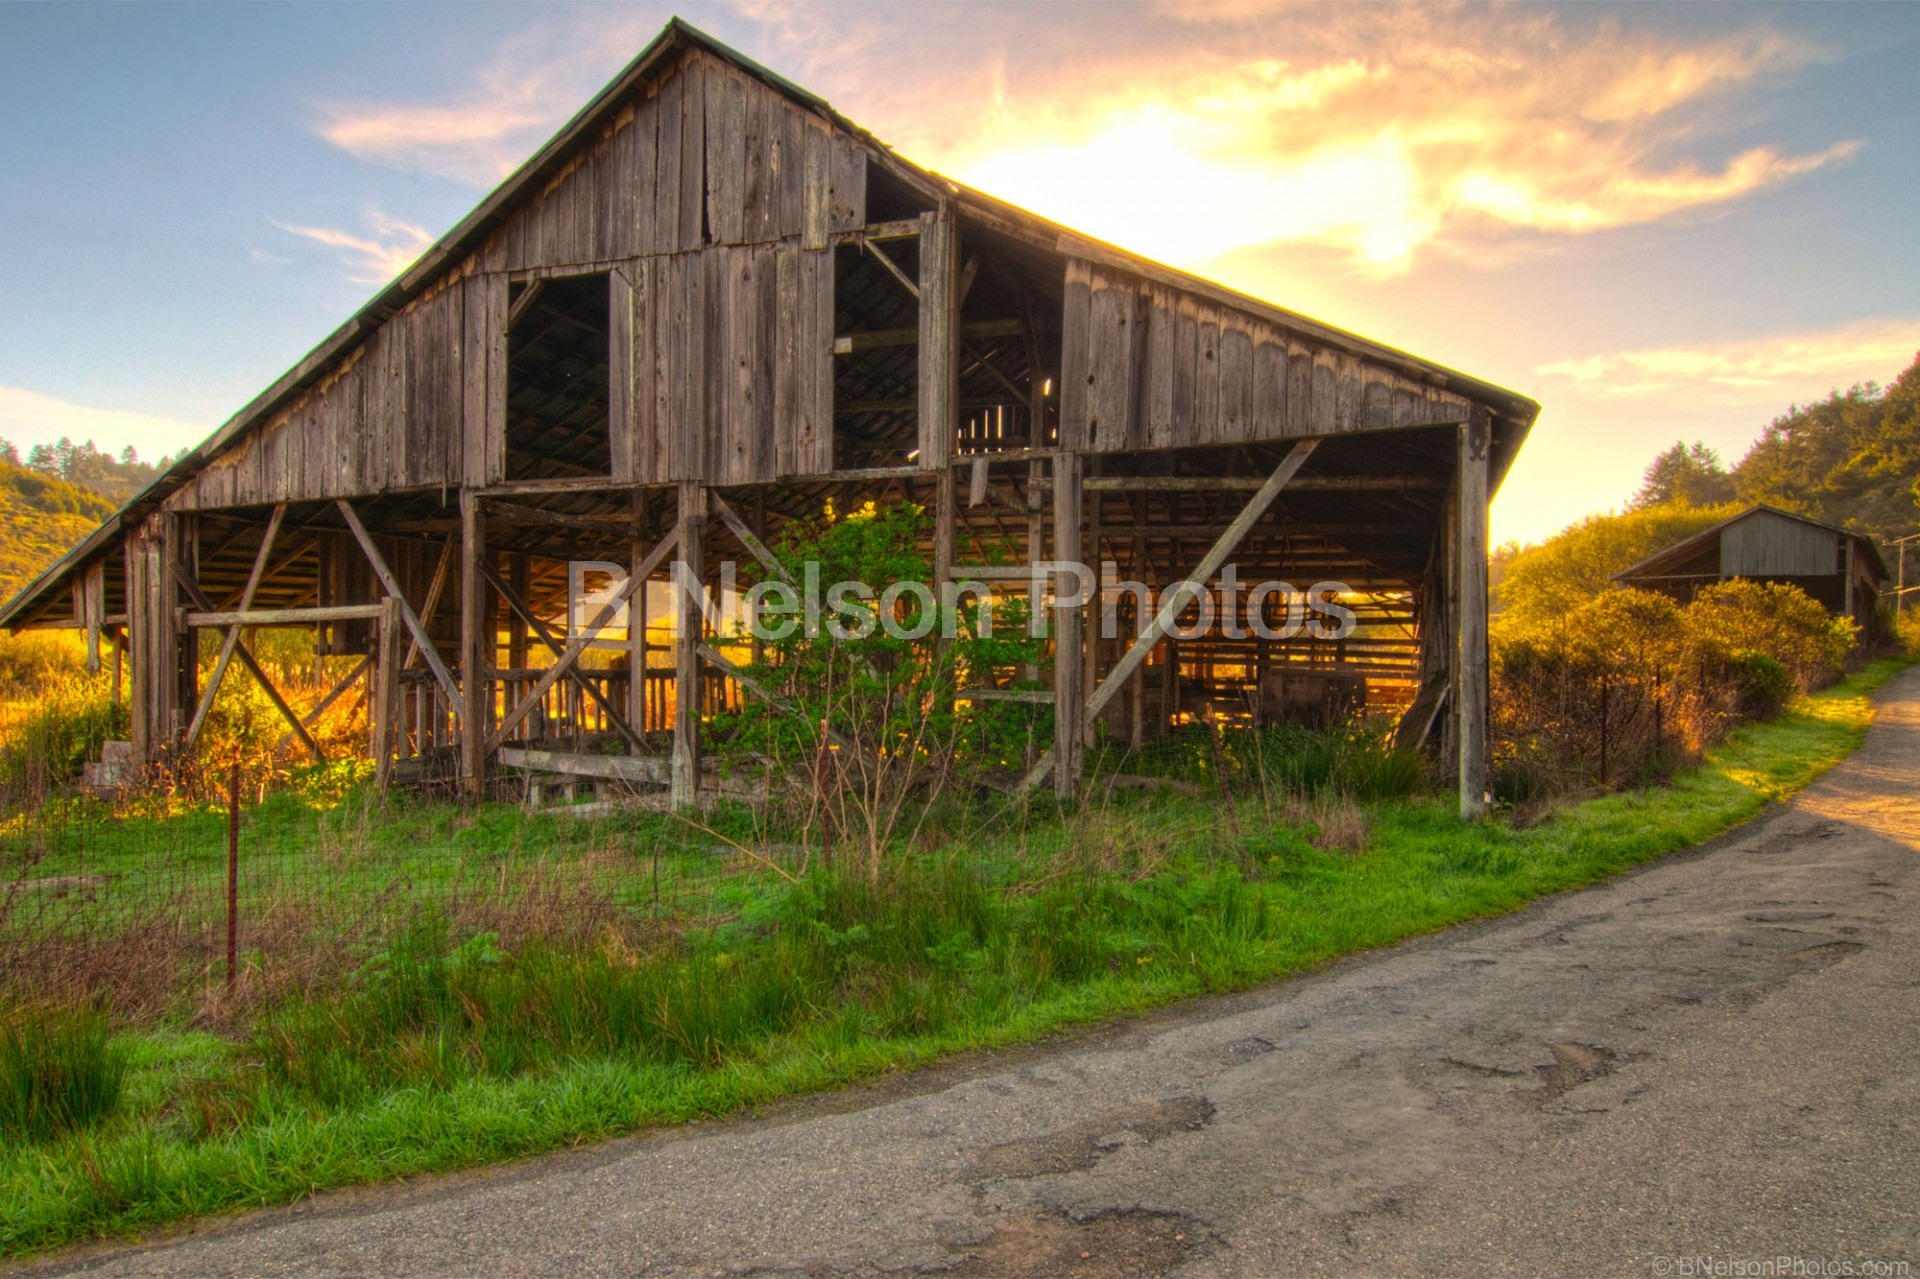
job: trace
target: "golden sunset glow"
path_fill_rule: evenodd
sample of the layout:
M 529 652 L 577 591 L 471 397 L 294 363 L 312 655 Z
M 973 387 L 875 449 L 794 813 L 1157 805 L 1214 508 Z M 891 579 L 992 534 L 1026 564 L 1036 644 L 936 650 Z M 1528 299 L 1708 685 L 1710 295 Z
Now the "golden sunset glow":
M 1103 69 L 1100 82 L 1140 88 L 1105 90 L 1084 76 L 1026 94 L 999 88 L 990 109 L 914 138 L 931 163 L 971 183 L 1121 245 L 1177 264 L 1194 265 L 1238 249 L 1270 243 L 1314 242 L 1339 250 L 1366 276 L 1401 274 L 1429 247 L 1445 248 L 1450 233 L 1487 223 L 1568 236 L 1649 222 L 1734 200 L 1849 156 L 1857 144 L 1843 139 L 1808 155 L 1755 146 L 1717 163 L 1667 154 L 1684 131 L 1668 115 L 1730 85 L 1813 56 L 1815 51 L 1774 37 L 1729 40 L 1703 48 L 1669 47 L 1617 35 L 1543 59 L 1526 56 L 1543 27 L 1523 22 L 1507 30 L 1466 30 L 1447 41 L 1427 32 L 1388 41 L 1366 60 L 1335 51 L 1295 62 L 1192 56 L 1183 65 Z

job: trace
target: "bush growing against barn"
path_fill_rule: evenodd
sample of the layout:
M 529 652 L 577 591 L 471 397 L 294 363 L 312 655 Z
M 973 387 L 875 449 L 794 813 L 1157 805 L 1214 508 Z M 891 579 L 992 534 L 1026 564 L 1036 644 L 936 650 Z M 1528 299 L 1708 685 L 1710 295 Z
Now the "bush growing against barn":
M 1663 594 L 1633 589 L 1608 590 L 1547 621 L 1507 617 L 1492 631 L 1492 729 L 1497 787 L 1507 799 L 1525 800 L 1597 786 L 1604 788 L 1654 781 L 1693 760 L 1735 725 L 1777 715 L 1794 693 L 1811 691 L 1834 682 L 1857 646 L 1853 622 L 1834 618 L 1796 586 L 1735 580 L 1706 588 L 1684 607 Z

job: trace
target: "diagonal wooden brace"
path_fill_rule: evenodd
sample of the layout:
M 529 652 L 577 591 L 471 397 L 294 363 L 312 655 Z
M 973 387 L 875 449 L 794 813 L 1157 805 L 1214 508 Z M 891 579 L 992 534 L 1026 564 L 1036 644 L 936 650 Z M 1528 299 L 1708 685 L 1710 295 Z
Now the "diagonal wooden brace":
M 235 655 L 259 683 L 275 707 L 292 728 L 293 732 L 308 749 L 316 760 L 324 759 L 323 753 L 296 713 L 280 693 L 244 641 L 235 641 Z M 169 557 L 165 562 L 165 569 L 173 578 L 177 587 L 190 598 L 201 611 L 214 612 L 211 600 L 181 563 Z
M 213 671 L 197 705 L 185 737 L 184 750 L 192 752 L 217 695 L 240 639 L 241 627 L 237 624 L 228 627 Z M 244 612 L 250 607 L 269 560 L 286 512 L 286 505 L 282 503 L 275 506 L 246 583 L 240 595 L 238 611 Z
M 1089 697 L 1085 707 L 1085 720 L 1091 723 L 1174 624 L 1185 605 L 1227 560 L 1313 452 L 1319 441 L 1310 439 L 1298 442 L 1211 547 L 1193 571 L 1167 595 L 1167 601 Z M 1022 791 L 1043 781 L 1052 770 L 1055 756 L 1051 750 L 1043 754 L 1021 781 Z
M 487 755 L 497 751 L 510 732 L 531 713 L 555 682 L 562 678 L 617 613 L 620 606 L 641 588 L 670 551 L 678 544 L 680 530 L 677 523 L 655 546 L 641 563 L 631 571 L 626 582 L 592 622 L 585 626 L 505 717 L 495 731 L 488 736 L 485 748 Z
M 336 506 L 362 549 L 387 595 L 395 599 L 402 618 L 437 681 L 441 686 L 457 718 L 463 718 L 463 704 L 458 684 L 438 653 L 418 616 L 407 601 L 395 576 L 351 505 L 343 499 L 336 501 Z
M 550 629 L 501 576 L 490 562 L 483 560 L 478 563 L 479 571 L 515 614 L 519 616 L 555 657 L 556 661 L 564 655 L 566 649 L 554 637 Z M 639 752 L 644 753 L 646 744 L 597 684 L 581 676 L 576 664 L 567 668 L 566 675 L 599 705 L 619 733 Z

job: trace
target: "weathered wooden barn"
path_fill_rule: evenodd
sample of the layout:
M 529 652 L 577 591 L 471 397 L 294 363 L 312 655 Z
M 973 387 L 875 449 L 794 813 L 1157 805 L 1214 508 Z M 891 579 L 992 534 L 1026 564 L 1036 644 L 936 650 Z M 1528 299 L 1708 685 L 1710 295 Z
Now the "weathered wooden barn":
M 1688 603 L 1702 587 L 1736 578 L 1796 585 L 1837 616 L 1851 617 L 1865 630 L 1875 626 L 1880 594 L 1888 578 L 1887 566 L 1871 538 L 1861 533 L 1765 505 L 1757 505 L 1620 571 L 1613 579 L 1622 585 L 1658 591 Z
M 266 679 L 246 642 L 252 627 L 314 627 L 321 652 L 349 656 L 372 708 L 371 746 L 383 779 L 440 763 L 474 792 L 542 746 L 595 735 L 594 763 L 687 804 L 701 796 L 701 715 L 725 699 L 754 693 L 681 598 L 667 633 L 638 620 L 622 670 L 583 667 L 593 627 L 566 627 L 567 564 L 590 559 L 626 564 L 636 614 L 675 559 L 707 579 L 722 559 L 756 560 L 784 523 L 867 501 L 913 501 L 933 512 L 935 571 L 1027 591 L 1024 569 L 982 567 L 981 544 L 1013 545 L 1030 560 L 1110 562 L 1155 588 L 1189 579 L 1207 586 L 1230 558 L 1243 580 L 1344 581 L 1362 626 L 1348 639 L 1166 638 L 1171 618 L 1135 617 L 1144 635 L 1100 642 L 1078 609 L 1056 609 L 1051 680 L 1056 740 L 1034 775 L 1071 794 L 1096 731 L 1138 742 L 1224 701 L 1286 708 L 1341 687 L 1406 707 L 1402 733 L 1458 759 L 1463 809 L 1478 812 L 1485 793 L 1486 505 L 1539 411 L 1527 398 L 1108 246 L 917 167 L 807 93 L 676 20 L 539 152 L 398 280 L 0 611 L 3 626 L 78 626 L 126 669 L 136 767 L 193 749 L 214 691 L 234 661 Z M 980 671 L 974 699 L 1006 694 Z M 282 705 L 297 734 L 312 710 Z M 206 635 L 220 641 L 209 670 L 200 659 Z

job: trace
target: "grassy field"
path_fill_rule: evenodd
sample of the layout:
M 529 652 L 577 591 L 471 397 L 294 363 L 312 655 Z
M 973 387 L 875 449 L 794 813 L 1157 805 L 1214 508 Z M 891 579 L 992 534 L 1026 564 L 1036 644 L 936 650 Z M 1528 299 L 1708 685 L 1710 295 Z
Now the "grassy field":
M 1123 792 L 1073 815 L 1006 807 L 969 822 L 937 850 L 900 857 L 880 881 L 770 869 L 739 853 L 752 834 L 750 817 L 724 814 L 702 830 L 657 817 L 590 826 L 494 808 L 316 806 L 275 798 L 249 815 L 249 856 L 286 872 L 249 885 L 248 917 L 265 917 L 301 893 L 364 915 L 370 902 L 405 923 L 337 956 L 337 980 L 280 987 L 225 1015 L 223 1035 L 191 1028 L 221 1008 L 172 1002 L 111 1040 L 124 1071 L 112 1116 L 68 1134 L 0 1146 L 0 1253 L 19 1254 L 90 1236 L 123 1234 L 206 1213 L 285 1202 L 323 1188 L 552 1150 L 651 1125 L 721 1114 L 974 1048 L 1014 1043 L 1198 993 L 1243 987 L 1603 878 L 1724 831 L 1809 782 L 1856 747 L 1871 719 L 1870 694 L 1903 665 L 1884 661 L 1763 724 L 1740 729 L 1671 785 L 1573 803 L 1525 830 L 1494 822 L 1466 828 L 1437 800 L 1380 800 L 1338 813 L 1250 795 L 1230 815 L 1217 799 Z M 42 841 L 32 873 L 45 880 L 106 875 L 214 901 L 225 851 L 219 814 L 107 822 L 78 809 Z M 564 892 L 593 924 L 567 936 L 521 925 Z M 1314 829 L 1337 818 L 1354 828 L 1344 847 Z

